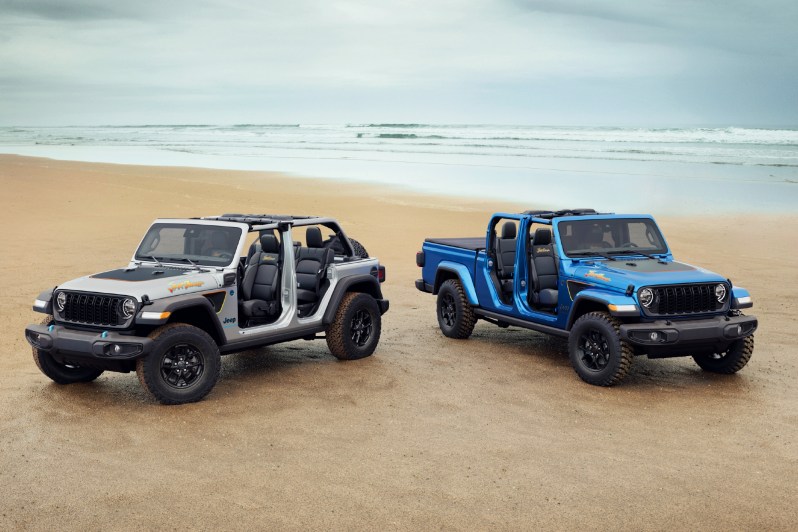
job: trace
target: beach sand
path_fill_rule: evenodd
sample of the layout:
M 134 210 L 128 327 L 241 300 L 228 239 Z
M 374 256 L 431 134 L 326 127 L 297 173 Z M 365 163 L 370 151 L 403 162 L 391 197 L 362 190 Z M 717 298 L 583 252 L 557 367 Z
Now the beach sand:
M 425 236 L 482 236 L 490 212 L 520 206 L 415 195 L 405 190 L 290 177 L 271 173 L 79 163 L 0 155 L 0 225 L 3 229 L 0 259 L 0 529 L 254 529 L 795 529 L 798 524 L 798 371 L 796 347 L 798 216 L 658 217 L 677 258 L 720 272 L 752 291 L 760 324 L 752 363 L 734 377 L 705 374 L 688 358 L 655 361 L 639 357 L 623 384 L 607 389 L 586 385 L 572 372 L 564 342 L 518 328 L 500 329 L 481 321 L 470 341 L 443 338 L 435 322 L 434 297 L 417 292 L 414 256 Z M 224 357 L 221 381 L 203 402 L 175 407 L 159 406 L 143 392 L 134 374 L 106 373 L 90 385 L 57 386 L 38 372 L 22 333 L 25 325 L 41 318 L 30 309 L 37 293 L 71 278 L 124 265 L 153 218 L 212 215 L 230 211 L 332 215 L 388 267 L 384 291 L 391 305 L 376 354 L 362 361 L 338 362 L 322 342 L 299 341 Z

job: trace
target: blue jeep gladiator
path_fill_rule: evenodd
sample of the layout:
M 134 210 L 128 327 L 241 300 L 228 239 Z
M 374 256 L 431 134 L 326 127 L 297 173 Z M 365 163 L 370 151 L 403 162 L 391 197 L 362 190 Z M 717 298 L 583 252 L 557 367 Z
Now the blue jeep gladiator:
M 415 282 L 419 290 L 437 295 L 437 320 L 444 335 L 462 340 L 470 336 L 478 318 L 501 327 L 516 326 L 568 338 L 569 357 L 576 372 L 587 383 L 609 387 L 624 379 L 636 354 L 655 358 L 690 356 L 705 371 L 732 374 L 743 368 L 752 355 L 757 319 L 740 311 L 753 305 L 749 293 L 724 277 L 701 268 L 676 261 L 652 216 L 598 213 L 590 208 L 560 211 L 527 211 L 521 214 L 497 213 L 491 218 L 485 238 L 427 238 L 416 258 L 423 277 Z

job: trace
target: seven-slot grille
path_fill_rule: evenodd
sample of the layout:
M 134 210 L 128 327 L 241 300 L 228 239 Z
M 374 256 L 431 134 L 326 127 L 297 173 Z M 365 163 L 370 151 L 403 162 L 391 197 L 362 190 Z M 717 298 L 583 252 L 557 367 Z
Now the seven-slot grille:
M 100 295 L 65 292 L 66 300 L 64 309 L 61 315 L 65 321 L 91 325 L 117 326 L 122 325 L 125 321 L 120 312 L 121 303 L 124 298 L 119 296 Z
M 717 301 L 714 290 L 717 283 L 707 284 L 681 285 L 657 287 L 650 287 L 654 294 L 654 301 L 650 308 L 650 313 L 658 315 L 676 315 L 715 312 L 723 307 L 724 303 Z

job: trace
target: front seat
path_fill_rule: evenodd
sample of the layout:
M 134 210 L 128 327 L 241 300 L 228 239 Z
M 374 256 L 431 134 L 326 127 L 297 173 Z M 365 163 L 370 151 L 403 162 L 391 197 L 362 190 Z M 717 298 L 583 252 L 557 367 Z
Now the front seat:
M 312 303 L 318 300 L 320 294 L 321 282 L 326 272 L 327 267 L 334 261 L 334 251 L 330 248 L 324 246 L 321 230 L 317 227 L 311 226 L 306 230 L 307 247 L 300 247 L 297 254 L 296 270 L 297 284 L 297 299 L 299 303 Z
M 248 262 L 241 285 L 242 301 L 239 308 L 246 318 L 267 318 L 277 314 L 280 306 L 278 300 L 281 263 L 280 246 L 278 239 L 272 234 L 266 234 L 260 237 L 261 251 L 254 253 Z
M 547 228 L 538 228 L 535 232 L 532 248 L 530 264 L 530 272 L 533 290 L 531 291 L 532 305 L 543 308 L 549 308 L 556 307 L 558 300 L 558 272 L 551 242 L 551 231 Z
M 513 289 L 513 279 L 515 267 L 516 251 L 516 224 L 510 221 L 503 223 L 501 237 L 497 239 L 496 253 L 497 265 L 497 274 L 501 285 L 502 293 L 511 294 Z

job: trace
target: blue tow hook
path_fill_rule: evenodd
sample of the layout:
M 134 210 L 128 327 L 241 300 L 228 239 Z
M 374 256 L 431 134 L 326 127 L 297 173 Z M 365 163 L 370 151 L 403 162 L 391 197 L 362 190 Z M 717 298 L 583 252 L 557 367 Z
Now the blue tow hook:
M 103 331 L 101 335 L 101 338 L 106 338 L 108 335 L 108 331 Z
M 54 325 L 50 324 L 48 328 L 48 332 L 52 332 L 54 329 Z

